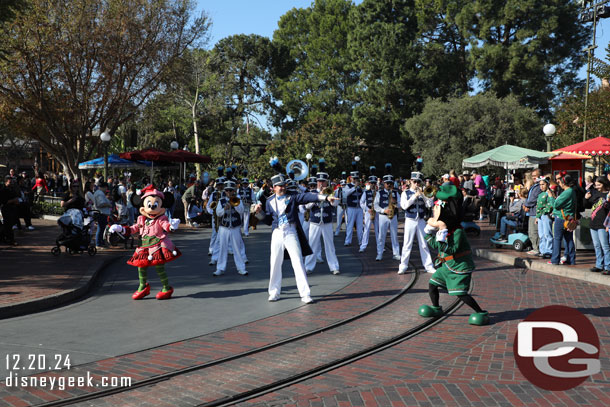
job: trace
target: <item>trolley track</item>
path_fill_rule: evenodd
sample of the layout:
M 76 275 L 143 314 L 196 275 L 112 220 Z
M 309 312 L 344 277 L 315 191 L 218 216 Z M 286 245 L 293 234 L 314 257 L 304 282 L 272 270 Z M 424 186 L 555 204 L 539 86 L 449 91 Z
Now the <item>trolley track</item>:
M 401 298 L 411 290 L 418 281 L 419 270 L 411 262 L 411 268 L 415 271 L 410 274 L 409 281 L 400 291 L 385 301 L 369 309 L 352 316 L 322 327 L 243 352 L 183 368 L 143 379 L 132 383 L 130 387 L 110 388 L 62 399 L 35 405 L 42 407 L 57 407 L 77 404 L 104 398 L 122 393 L 130 392 L 149 387 L 186 375 L 239 360 L 312 337 L 331 331 L 373 314 L 387 307 Z

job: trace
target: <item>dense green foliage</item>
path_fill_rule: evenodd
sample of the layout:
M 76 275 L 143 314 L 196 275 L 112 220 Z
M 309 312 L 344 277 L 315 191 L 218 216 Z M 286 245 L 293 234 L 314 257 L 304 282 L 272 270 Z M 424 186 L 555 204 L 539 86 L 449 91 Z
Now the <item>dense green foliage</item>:
M 451 169 L 460 170 L 464 159 L 504 144 L 510 144 L 533 149 L 543 149 L 545 145 L 540 120 L 532 109 L 520 105 L 514 96 L 499 98 L 490 93 L 458 98 L 451 98 L 446 102 L 431 99 L 426 105 L 422 113 L 407 120 L 405 127 L 409 135 L 409 142 L 414 150 L 421 153 L 424 161 L 423 173 L 439 175 Z
M 92 149 L 55 151 L 56 144 L 75 146 L 99 143 L 92 133 L 106 126 L 122 138 L 113 148 L 127 147 L 129 135 L 138 130 L 138 147 L 168 148 L 174 140 L 214 159 L 208 170 L 219 164 L 236 164 L 249 169 L 251 174 L 270 175 L 269 156 L 278 155 L 284 164 L 293 158 L 304 159 L 307 152 L 327 160 L 332 175 L 348 169 L 354 155 L 362 156 L 362 170 L 373 164 L 380 168 L 389 161 L 402 176 L 410 171 L 414 154 L 423 153 L 427 171 L 444 172 L 450 167 L 459 168 L 462 158 L 506 142 L 527 147 L 545 148 L 540 129 L 543 123 L 552 119 L 553 109 L 567 99 L 566 104 L 558 109 L 558 141 L 573 139 L 580 122 L 570 126 L 575 110 L 582 118 L 580 94 L 583 84 L 575 76 L 583 63 L 581 51 L 589 39 L 589 27 L 578 22 L 578 6 L 570 0 L 364 0 L 355 4 L 350 0 L 314 0 L 310 7 L 290 10 L 280 18 L 272 39 L 255 35 L 235 35 L 219 40 L 212 49 L 204 49 L 194 41 L 176 50 L 168 50 L 166 41 L 158 45 L 165 51 L 164 68 L 154 71 L 152 85 L 135 92 L 118 92 L 130 77 L 119 83 L 98 81 L 93 91 L 87 82 L 74 90 L 66 86 L 57 64 L 39 67 L 64 82 L 43 82 L 45 86 L 35 90 L 45 101 L 15 91 L 23 67 L 36 58 L 63 61 L 61 50 L 81 58 L 73 71 L 91 66 L 107 69 L 124 64 L 124 69 L 143 67 L 135 49 L 115 54 L 102 40 L 107 37 L 109 44 L 138 45 L 129 39 L 131 27 L 143 27 L 135 4 L 165 5 L 163 1 L 137 0 L 108 2 L 113 10 L 130 10 L 129 20 L 112 19 L 104 26 L 65 23 L 58 36 L 44 18 L 66 19 L 66 13 L 95 13 L 92 0 L 55 1 L 72 7 L 57 13 L 40 13 L 42 0 L 29 0 L 40 11 L 16 13 L 22 26 L 2 25 L 19 57 L 0 67 L 0 107 L 0 115 L 15 125 L 10 129 L 21 136 L 53 140 L 43 147 L 62 157 L 64 165 L 88 158 Z M 16 47 L 34 25 L 41 26 L 45 46 Z M 76 41 L 64 45 L 65 38 L 90 39 L 102 50 L 92 59 Z M 187 31 L 194 39 L 205 39 L 209 22 L 204 14 L 199 31 Z M 176 14 L 189 19 L 189 1 L 182 0 Z M 591 124 L 591 135 L 603 131 L 603 123 Z M 149 8 L 153 20 L 162 9 Z M 147 84 L 146 79 L 134 77 L 134 84 Z M 603 118 L 591 112 L 591 121 Z M 52 106 L 45 112 L 36 106 Z M 96 78 L 106 78 L 104 69 Z M 124 31 L 115 27 L 123 22 Z

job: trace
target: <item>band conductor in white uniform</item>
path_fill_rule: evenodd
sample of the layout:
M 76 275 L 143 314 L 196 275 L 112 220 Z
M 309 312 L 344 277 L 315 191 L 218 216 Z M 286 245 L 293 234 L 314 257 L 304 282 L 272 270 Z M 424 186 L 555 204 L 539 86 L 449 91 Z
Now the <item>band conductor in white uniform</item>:
M 271 166 L 279 173 L 271 179 L 275 194 L 267 199 L 264 212 L 261 204 L 257 205 L 256 211 L 258 219 L 272 226 L 270 265 L 269 301 L 276 301 L 280 299 L 282 282 L 282 265 L 284 258 L 284 250 L 288 253 L 293 268 L 298 289 L 302 302 L 309 304 L 312 300 L 303 262 L 303 254 L 308 255 L 312 253 L 298 218 L 298 205 L 314 202 L 333 201 L 337 198 L 311 193 L 299 193 L 287 196 L 285 187 L 286 177 L 281 173 L 282 168 L 275 156 L 270 162 Z
M 426 234 L 423 230 L 426 226 L 425 216 L 428 208 L 432 208 L 435 199 L 425 197 L 422 190 L 423 176 L 420 172 L 411 172 L 410 187 L 402 192 L 400 203 L 401 207 L 405 212 L 404 237 L 401 258 L 401 262 L 399 266 L 398 274 L 405 274 L 408 269 L 410 256 L 415 238 L 417 236 L 420 255 L 426 272 L 433 273 L 437 270 L 434 267 L 430 252 L 425 238 Z

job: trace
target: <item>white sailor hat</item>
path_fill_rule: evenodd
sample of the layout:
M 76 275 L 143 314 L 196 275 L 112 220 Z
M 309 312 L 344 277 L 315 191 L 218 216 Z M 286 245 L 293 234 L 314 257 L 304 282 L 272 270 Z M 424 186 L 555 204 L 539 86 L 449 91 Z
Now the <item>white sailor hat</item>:
M 310 177 L 306 180 L 308 180 L 308 184 L 311 185 L 316 185 L 317 183 L 317 178 L 315 177 Z
M 411 176 L 410 178 L 411 180 L 415 180 L 421 182 L 423 181 L 423 175 L 421 172 L 415 171 L 413 172 L 411 172 Z
M 241 181 L 243 184 L 249 184 L 250 182 L 251 181 L 247 178 L 242 178 Z
M 318 172 L 317 175 L 317 181 L 329 181 L 329 174 L 324 172 Z
M 292 179 L 288 179 L 286 182 L 286 189 L 289 191 L 298 191 L 298 185 L 296 181 Z
M 369 176 L 367 182 L 372 183 L 377 183 L 378 181 L 378 177 L 374 175 L 370 175 L 372 176 Z
M 224 183 L 224 189 L 227 190 L 235 190 L 236 186 L 236 185 L 235 181 L 231 180 L 226 180 Z
M 217 185 L 221 185 L 222 186 L 226 180 L 227 179 L 223 176 L 218 178 L 217 178 L 215 182 L 216 182 Z
M 350 177 L 353 179 L 359 179 L 360 177 L 359 171 L 351 171 L 350 173 Z
M 386 183 L 394 183 L 394 179 L 393 175 L 389 174 L 383 176 L 383 182 Z
M 271 181 L 273 186 L 285 186 L 286 184 L 286 177 L 285 175 L 280 173 L 281 174 L 277 174 L 271 177 Z

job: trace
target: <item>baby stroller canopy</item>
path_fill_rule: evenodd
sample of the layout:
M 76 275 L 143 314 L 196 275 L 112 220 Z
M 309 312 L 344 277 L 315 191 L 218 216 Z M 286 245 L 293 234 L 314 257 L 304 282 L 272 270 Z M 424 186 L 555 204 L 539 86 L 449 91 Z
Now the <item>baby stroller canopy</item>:
M 58 224 L 65 226 L 73 226 L 79 229 L 83 229 L 84 225 L 84 221 L 82 212 L 78 209 L 68 209 L 58 220 Z

